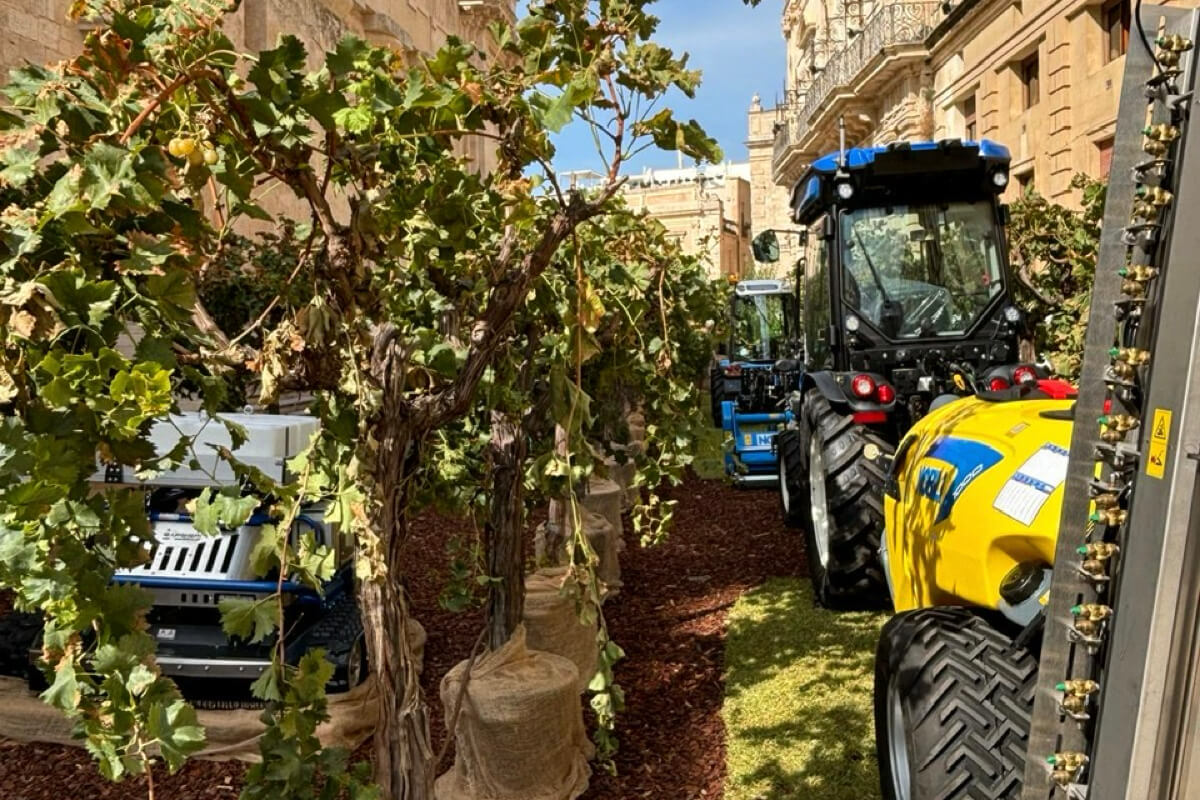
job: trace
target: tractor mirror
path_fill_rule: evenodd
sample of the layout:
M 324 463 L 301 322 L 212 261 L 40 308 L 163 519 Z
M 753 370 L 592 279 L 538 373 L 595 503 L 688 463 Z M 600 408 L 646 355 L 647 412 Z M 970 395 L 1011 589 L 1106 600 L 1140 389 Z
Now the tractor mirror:
M 777 236 L 774 230 L 766 230 L 756 236 L 752 242 L 752 248 L 754 259 L 761 263 L 774 263 L 778 261 L 780 256 L 780 248 Z
M 834 219 L 830 216 L 825 216 L 822 235 L 825 240 L 832 240 L 836 234 Z

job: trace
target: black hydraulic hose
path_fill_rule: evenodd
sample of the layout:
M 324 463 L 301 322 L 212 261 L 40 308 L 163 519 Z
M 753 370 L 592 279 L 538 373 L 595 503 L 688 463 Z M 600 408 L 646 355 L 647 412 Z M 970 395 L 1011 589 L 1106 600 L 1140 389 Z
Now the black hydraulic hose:
M 1133 19 L 1141 42 L 1146 51 L 1153 61 L 1157 73 L 1161 74 L 1164 70 L 1162 64 L 1159 59 L 1146 34 L 1141 18 L 1141 12 L 1143 0 L 1136 0 L 1132 12 Z

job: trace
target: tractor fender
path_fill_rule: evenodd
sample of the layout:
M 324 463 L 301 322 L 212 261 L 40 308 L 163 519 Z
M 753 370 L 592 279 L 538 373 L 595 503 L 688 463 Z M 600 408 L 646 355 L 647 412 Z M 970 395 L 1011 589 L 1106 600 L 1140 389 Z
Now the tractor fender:
M 860 372 L 850 373 L 838 373 L 830 371 L 806 372 L 801 381 L 801 394 L 805 393 L 811 388 L 818 389 L 832 407 L 842 413 L 872 411 L 890 412 L 895 406 L 895 400 L 887 404 L 872 400 L 865 400 L 848 395 L 842 383 L 849 380 L 851 374 L 865 374 Z M 887 382 L 883 376 L 865 372 L 879 384 Z
M 849 401 L 833 373 L 828 371 L 806 372 L 802 379 L 801 392 L 805 393 L 810 389 L 815 387 L 835 408 L 848 406 Z

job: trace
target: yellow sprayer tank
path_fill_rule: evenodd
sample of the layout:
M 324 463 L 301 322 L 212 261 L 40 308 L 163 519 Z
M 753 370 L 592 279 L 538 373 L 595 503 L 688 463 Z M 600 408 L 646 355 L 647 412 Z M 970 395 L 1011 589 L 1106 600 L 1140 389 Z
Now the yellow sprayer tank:
M 948 403 L 925 416 L 910 431 L 898 447 L 885 506 L 886 530 L 882 555 L 897 612 L 938 605 L 969 605 L 1011 612 L 999 590 L 1005 578 L 1040 581 L 1053 562 L 1072 427 L 1070 399 L 988 400 L 970 397 Z

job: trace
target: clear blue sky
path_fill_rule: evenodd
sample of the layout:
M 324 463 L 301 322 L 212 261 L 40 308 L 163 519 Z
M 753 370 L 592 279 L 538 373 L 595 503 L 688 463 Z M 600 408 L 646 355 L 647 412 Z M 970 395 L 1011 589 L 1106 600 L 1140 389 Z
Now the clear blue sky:
M 781 93 L 785 69 L 785 50 L 780 25 L 782 0 L 765 0 L 756 8 L 748 8 L 739 0 L 658 0 L 649 10 L 662 20 L 654 40 L 677 51 L 690 53 L 689 68 L 702 70 L 702 83 L 693 100 L 673 91 L 666 104 L 680 120 L 695 118 L 721 146 L 727 159 L 738 161 L 746 160 L 747 113 L 753 93 L 758 92 L 768 108 Z M 587 126 L 572 124 L 556 137 L 557 154 L 554 165 L 558 170 L 598 169 L 602 166 Z M 676 155 L 651 148 L 625 167 L 624 172 L 639 172 L 644 167 L 676 167 Z

